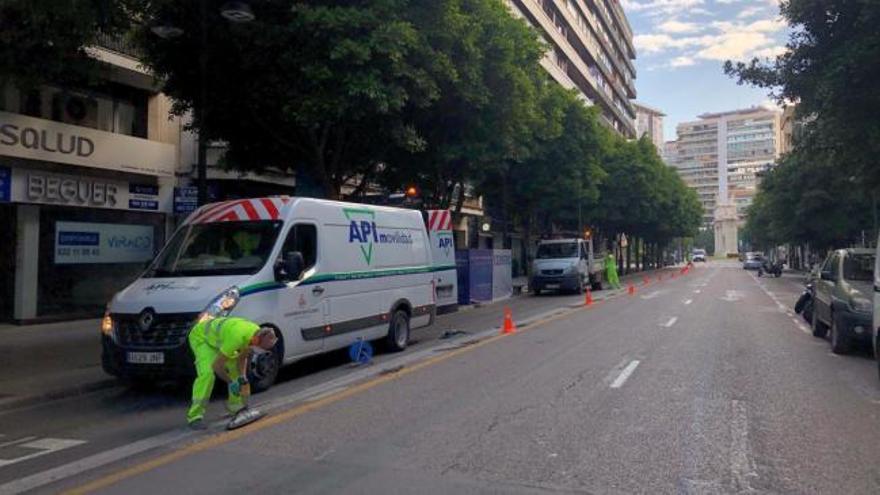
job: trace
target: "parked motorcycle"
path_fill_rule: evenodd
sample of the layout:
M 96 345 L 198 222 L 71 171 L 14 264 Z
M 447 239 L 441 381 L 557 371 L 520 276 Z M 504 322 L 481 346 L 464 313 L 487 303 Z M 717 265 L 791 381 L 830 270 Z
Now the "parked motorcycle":
M 801 314 L 805 321 L 812 323 L 813 303 L 814 305 L 813 296 L 814 283 L 811 281 L 806 284 L 803 292 L 795 304 L 794 309 L 797 314 Z
M 758 277 L 763 276 L 765 273 L 769 275 L 773 275 L 775 277 L 781 277 L 783 268 L 782 262 L 770 262 L 769 260 L 765 260 L 758 270 Z

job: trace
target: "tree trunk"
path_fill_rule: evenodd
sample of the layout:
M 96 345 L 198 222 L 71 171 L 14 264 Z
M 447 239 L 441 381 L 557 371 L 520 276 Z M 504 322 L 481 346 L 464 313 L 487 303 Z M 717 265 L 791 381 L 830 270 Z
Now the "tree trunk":
M 626 269 L 624 273 L 629 274 L 631 270 L 631 257 L 633 241 L 634 240 L 630 239 L 630 242 L 627 243 L 626 250 Z

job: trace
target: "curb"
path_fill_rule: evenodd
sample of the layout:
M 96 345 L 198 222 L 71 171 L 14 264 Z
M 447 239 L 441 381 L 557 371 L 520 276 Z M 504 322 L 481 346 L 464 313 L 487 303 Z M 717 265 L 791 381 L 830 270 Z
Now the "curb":
M 119 381 L 114 378 L 101 379 L 101 380 L 78 385 L 65 389 L 45 392 L 41 394 L 16 397 L 5 399 L 0 399 L 0 412 L 8 412 L 17 409 L 28 407 L 43 402 L 65 399 L 79 396 L 94 392 L 119 386 Z

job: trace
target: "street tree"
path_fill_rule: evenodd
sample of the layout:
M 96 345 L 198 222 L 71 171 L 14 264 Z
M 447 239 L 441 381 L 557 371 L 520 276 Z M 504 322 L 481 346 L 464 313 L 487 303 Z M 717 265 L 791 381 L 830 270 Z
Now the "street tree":
M 781 3 L 781 13 L 792 29 L 786 52 L 771 62 L 755 59 L 748 63 L 725 63 L 724 69 L 727 74 L 736 77 L 739 82 L 769 89 L 779 102 L 796 102 L 799 117 L 806 119 L 805 134 L 798 146 L 811 149 L 811 153 L 829 157 L 848 174 L 857 178 L 857 186 L 876 189 L 880 184 L 880 169 L 874 164 L 880 152 L 880 94 L 877 90 L 877 82 L 880 78 L 880 64 L 872 62 L 880 59 L 880 4 L 873 0 L 786 0 Z
M 403 0 L 375 0 L 368 2 L 272 0 L 253 4 L 256 20 L 239 26 L 219 20 L 220 0 L 205 0 L 207 8 L 199 8 L 199 2 L 156 1 L 144 2 L 142 17 L 151 21 L 138 29 L 138 39 L 144 48 L 146 65 L 164 82 L 164 91 L 174 99 L 174 112 L 181 115 L 203 104 L 201 121 L 195 119 L 192 125 L 205 138 L 223 140 L 228 146 L 227 163 L 238 169 L 260 171 L 270 167 L 304 173 L 319 185 L 326 197 L 339 198 L 344 185 L 373 175 L 393 146 L 416 150 L 423 142 L 401 112 L 406 108 L 425 108 L 440 95 L 424 56 L 428 50 L 424 38 L 405 16 L 410 3 Z M 183 31 L 172 39 L 158 39 L 150 29 L 158 25 L 172 25 Z M 205 56 L 204 64 L 194 63 Z
M 61 2 L 54 0 L 3 0 L 0 4 L 0 84 L 7 83 L 23 88 L 30 88 L 49 83 L 56 85 L 85 85 L 97 79 L 101 66 L 98 60 L 89 54 L 88 47 L 95 46 L 100 35 L 113 36 L 120 35 L 129 29 L 132 21 L 129 0 L 86 0 Z

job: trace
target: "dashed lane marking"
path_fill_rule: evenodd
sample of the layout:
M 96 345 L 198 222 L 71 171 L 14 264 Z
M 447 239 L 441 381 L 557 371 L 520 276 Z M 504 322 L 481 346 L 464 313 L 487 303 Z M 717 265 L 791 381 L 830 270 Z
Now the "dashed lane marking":
M 683 301 L 684 306 L 685 305 L 689 305 L 694 301 L 691 299 L 687 299 Z
M 641 361 L 633 360 L 624 368 L 615 380 L 611 383 L 610 388 L 618 388 L 622 387 L 638 366 Z
M 677 322 L 678 318 L 679 317 L 671 317 L 668 321 L 661 325 L 662 326 L 666 328 L 670 328 L 671 327 Z

